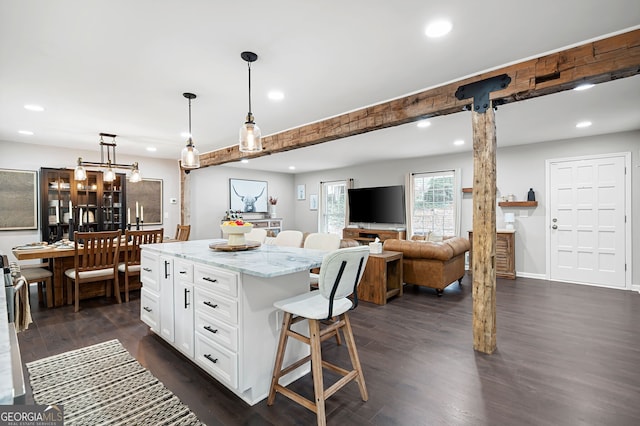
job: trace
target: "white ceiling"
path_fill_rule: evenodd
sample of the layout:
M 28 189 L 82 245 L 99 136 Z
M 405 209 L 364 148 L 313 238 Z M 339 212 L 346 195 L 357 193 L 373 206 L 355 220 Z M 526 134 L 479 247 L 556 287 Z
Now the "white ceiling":
M 533 3 L 503 0 L 465 1 L 405 0 L 394 2 L 356 0 L 311 2 L 295 0 L 226 2 L 206 0 L 153 0 L 90 2 L 82 0 L 0 1 L 0 140 L 97 150 L 98 132 L 117 133 L 118 154 L 177 159 L 185 141 L 180 135 L 188 126 L 188 103 L 181 93 L 189 91 L 198 95 L 192 104 L 193 140 L 202 153 L 237 144 L 238 132 L 248 109 L 247 65 L 239 56 L 244 49 L 256 52 L 260 58 L 252 66 L 252 110 L 264 136 L 455 80 L 499 66 L 640 26 L 640 3 L 636 0 L 539 0 Z M 567 92 L 501 107 L 497 113 L 498 144 L 502 146 L 640 129 L 640 76 L 603 84 L 585 92 Z M 433 119 L 430 128 L 420 129 L 412 124 L 252 160 L 245 167 L 285 172 L 294 164 L 296 173 L 386 159 L 471 150 L 470 115 L 462 113 Z M 427 39 L 423 33 L 427 22 L 445 16 L 453 22 L 453 32 L 441 39 Z M 274 88 L 283 91 L 286 97 L 280 102 L 269 101 L 266 94 Z M 45 106 L 45 112 L 29 112 L 22 107 L 27 103 Z M 578 120 L 591 120 L 594 125 L 587 129 L 575 129 Z M 467 143 L 460 147 L 451 145 L 454 139 L 464 139 Z M 34 131 L 32 137 L 18 134 L 19 129 Z M 149 145 L 158 149 L 153 155 L 145 150 Z

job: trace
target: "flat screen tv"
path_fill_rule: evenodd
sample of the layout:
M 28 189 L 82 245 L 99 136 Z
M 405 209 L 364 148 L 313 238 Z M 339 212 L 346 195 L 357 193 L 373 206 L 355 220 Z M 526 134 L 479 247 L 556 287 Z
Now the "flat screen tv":
M 380 223 L 401 224 L 405 224 L 405 205 L 404 188 L 401 184 L 394 186 L 377 187 L 359 188 L 353 188 L 348 190 L 349 217 L 349 223 Z

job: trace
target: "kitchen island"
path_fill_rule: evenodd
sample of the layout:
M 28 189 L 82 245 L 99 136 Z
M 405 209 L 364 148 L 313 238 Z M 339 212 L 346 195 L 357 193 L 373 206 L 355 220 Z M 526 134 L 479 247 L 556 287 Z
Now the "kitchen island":
M 210 244 L 221 244 L 226 240 L 198 240 L 192 241 L 142 245 L 141 278 L 143 285 L 141 296 L 141 319 L 158 335 L 249 404 L 254 405 L 266 397 L 268 393 L 283 314 L 272 306 L 274 302 L 309 291 L 309 269 L 321 266 L 324 251 L 266 245 L 248 251 L 217 251 L 210 248 Z M 290 341 L 285 365 L 308 354 L 308 346 L 296 341 Z M 310 370 L 299 369 L 284 379 L 290 383 Z M 308 328 L 306 322 L 301 322 L 298 329 L 306 334 Z

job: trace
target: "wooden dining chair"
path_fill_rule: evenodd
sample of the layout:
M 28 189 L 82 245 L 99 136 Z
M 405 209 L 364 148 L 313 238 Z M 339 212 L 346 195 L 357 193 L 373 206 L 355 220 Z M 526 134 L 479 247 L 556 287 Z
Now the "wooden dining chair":
M 53 307 L 53 285 L 52 280 L 53 274 L 48 259 L 44 263 L 36 264 L 20 264 L 22 277 L 23 275 L 29 285 L 37 283 L 38 300 L 39 304 L 44 306 L 45 302 L 48 308 Z
M 178 224 L 177 227 L 175 237 L 174 239 L 180 241 L 187 241 L 189 238 L 191 225 L 182 225 Z
M 121 304 L 117 268 L 119 256 L 121 230 L 115 231 L 91 232 L 74 232 L 74 268 L 65 270 L 65 274 L 67 281 L 67 301 L 71 304 L 71 295 L 74 294 L 75 304 L 75 312 L 79 311 L 80 285 L 86 283 L 113 280 L 113 289 L 117 302 Z M 107 285 L 104 292 L 109 296 L 111 290 Z M 76 283 L 72 289 L 72 282 Z
M 130 277 L 140 276 L 141 262 L 141 251 L 140 246 L 143 244 L 148 244 L 161 243 L 163 239 L 164 228 L 153 230 L 144 230 L 136 231 L 126 230 L 125 235 L 125 245 L 124 262 L 118 263 L 118 272 L 124 275 L 124 283 L 125 302 L 129 302 L 129 291 L 136 288 L 131 287 Z M 140 283 L 139 278 L 137 283 Z

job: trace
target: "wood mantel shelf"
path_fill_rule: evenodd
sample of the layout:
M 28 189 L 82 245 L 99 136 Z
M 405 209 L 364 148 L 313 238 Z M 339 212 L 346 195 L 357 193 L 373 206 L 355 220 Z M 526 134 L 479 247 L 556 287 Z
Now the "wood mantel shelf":
M 503 201 L 505 202 L 500 202 L 497 204 L 501 207 L 534 207 L 538 206 L 538 202 L 536 201 Z

